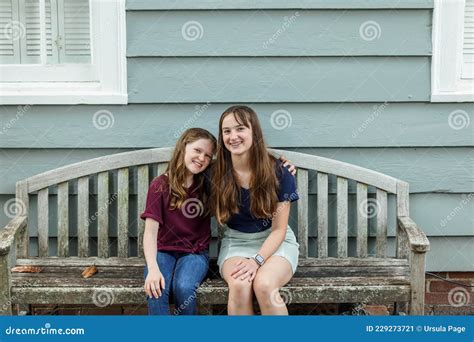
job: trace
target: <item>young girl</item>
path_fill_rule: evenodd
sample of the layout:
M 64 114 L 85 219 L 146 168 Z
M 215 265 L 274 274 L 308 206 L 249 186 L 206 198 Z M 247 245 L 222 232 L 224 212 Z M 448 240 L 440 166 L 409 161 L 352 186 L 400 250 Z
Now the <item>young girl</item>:
M 249 315 L 253 314 L 253 295 L 255 293 L 262 315 L 287 315 L 288 311 L 279 293 L 279 288 L 283 286 L 290 280 L 296 269 L 298 261 L 299 247 L 292 229 L 287 226 L 290 209 L 290 202 L 297 200 L 295 179 L 288 170 L 267 151 L 259 121 L 256 114 L 251 108 L 244 106 L 232 106 L 221 115 L 219 126 L 219 134 L 217 152 L 217 160 L 213 168 L 213 208 L 218 224 L 227 226 L 224 233 L 219 254 L 218 263 L 221 274 L 229 286 L 228 314 L 233 315 L 240 314 Z
M 209 257 L 208 252 L 211 235 L 210 228 L 210 216 L 208 210 L 208 195 L 206 190 L 204 170 L 209 166 L 216 148 L 216 139 L 210 132 L 199 128 L 192 128 L 185 131 L 177 142 L 174 152 L 166 172 L 152 181 L 148 192 L 145 211 L 141 214 L 141 218 L 146 220 L 144 236 L 144 251 L 146 262 L 144 286 L 148 302 L 148 311 L 150 315 L 169 315 L 169 298 L 171 288 L 174 295 L 175 314 L 186 315 L 192 315 L 197 313 L 195 291 L 207 274 Z

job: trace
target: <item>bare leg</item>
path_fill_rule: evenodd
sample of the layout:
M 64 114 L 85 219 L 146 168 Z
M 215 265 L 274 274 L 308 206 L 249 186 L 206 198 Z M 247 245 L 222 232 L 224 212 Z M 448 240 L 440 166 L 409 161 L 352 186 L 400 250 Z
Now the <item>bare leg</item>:
M 239 278 L 235 279 L 230 275 L 236 263 L 245 258 L 241 257 L 232 257 L 225 261 L 222 267 L 222 272 L 224 280 L 226 281 L 229 287 L 228 310 L 228 315 L 253 315 L 253 295 L 252 282 L 249 282 L 248 279 L 242 280 Z
M 253 282 L 253 288 L 259 304 L 262 315 L 288 315 L 286 304 L 279 293 L 279 289 L 289 282 L 292 277 L 292 269 L 290 263 L 285 258 L 278 256 L 271 256 L 262 267 L 260 267 Z

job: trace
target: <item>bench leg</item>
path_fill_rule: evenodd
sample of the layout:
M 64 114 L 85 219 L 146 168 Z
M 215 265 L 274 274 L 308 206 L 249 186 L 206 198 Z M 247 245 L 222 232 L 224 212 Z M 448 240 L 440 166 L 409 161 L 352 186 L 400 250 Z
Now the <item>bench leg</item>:
M 412 251 L 410 254 L 410 267 L 411 289 L 410 307 L 409 314 L 412 315 L 424 315 L 425 283 L 425 253 L 416 253 Z
M 10 259 L 10 255 L 9 254 L 5 255 L 1 255 L 0 258 L 0 315 L 12 315 L 11 286 Z

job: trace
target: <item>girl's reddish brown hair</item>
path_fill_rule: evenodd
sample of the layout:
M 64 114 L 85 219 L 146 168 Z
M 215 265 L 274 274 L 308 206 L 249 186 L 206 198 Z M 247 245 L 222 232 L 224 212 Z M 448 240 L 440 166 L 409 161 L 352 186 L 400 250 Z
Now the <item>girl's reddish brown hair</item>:
M 238 206 L 240 191 L 240 187 L 233 169 L 231 154 L 224 145 L 222 129 L 223 119 L 229 115 L 233 115 L 238 123 L 252 129 L 253 144 L 249 151 L 251 172 L 250 183 L 250 202 L 252 215 L 257 218 L 269 218 L 276 209 L 278 201 L 277 193 L 279 185 L 276 173 L 276 160 L 267 150 L 262 131 L 257 115 L 250 107 L 240 105 L 230 107 L 224 111 L 220 118 L 217 151 L 217 159 L 213 167 L 213 186 L 212 207 L 217 221 L 219 225 L 225 224 L 230 218 L 232 214 L 237 214 L 239 210 Z
M 213 155 L 216 150 L 217 141 L 215 137 L 207 130 L 199 128 L 189 128 L 180 137 L 176 143 L 172 157 L 165 172 L 167 174 L 170 194 L 170 209 L 173 210 L 177 208 L 180 209 L 187 198 L 186 188 L 182 185 L 186 182 L 187 169 L 185 165 L 185 149 L 187 144 L 192 143 L 200 139 L 206 139 L 211 141 L 213 149 Z M 199 198 L 203 204 L 204 208 L 208 208 L 207 203 L 209 196 L 205 188 L 205 176 L 204 172 L 202 172 L 193 176 L 198 185 L 196 190 Z

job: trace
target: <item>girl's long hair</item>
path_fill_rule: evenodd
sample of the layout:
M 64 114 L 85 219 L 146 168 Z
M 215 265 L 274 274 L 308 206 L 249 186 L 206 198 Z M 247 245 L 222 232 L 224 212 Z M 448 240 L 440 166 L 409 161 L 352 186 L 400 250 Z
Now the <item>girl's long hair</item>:
M 216 150 L 217 141 L 215 137 L 207 130 L 199 128 L 189 128 L 180 137 L 176 143 L 172 157 L 165 172 L 168 177 L 168 181 L 170 196 L 170 209 L 173 210 L 177 208 L 181 209 L 187 197 L 186 188 L 182 185 L 186 182 L 187 169 L 185 165 L 185 149 L 187 144 L 192 143 L 200 139 L 207 139 L 211 141 L 213 149 L 213 155 Z M 204 208 L 208 208 L 207 202 L 209 198 L 208 190 L 206 192 L 205 181 L 206 175 L 202 172 L 194 175 L 194 181 L 198 184 L 196 189 L 198 198 L 202 203 Z M 203 211 L 209 213 L 206 209 Z
M 276 160 L 267 150 L 262 131 L 257 115 L 250 107 L 239 105 L 226 109 L 220 118 L 217 152 L 217 159 L 213 168 L 212 183 L 213 188 L 212 195 L 212 208 L 217 220 L 218 224 L 222 226 L 229 220 L 232 214 L 237 214 L 239 210 L 238 207 L 240 192 L 240 187 L 233 169 L 231 154 L 224 145 L 222 129 L 223 119 L 229 115 L 234 115 L 236 121 L 245 126 L 252 129 L 252 133 L 253 143 L 249 151 L 249 162 L 251 170 L 250 185 L 250 207 L 252 216 L 256 218 L 270 218 L 275 211 L 278 201 L 277 193 L 279 185 L 276 173 Z

